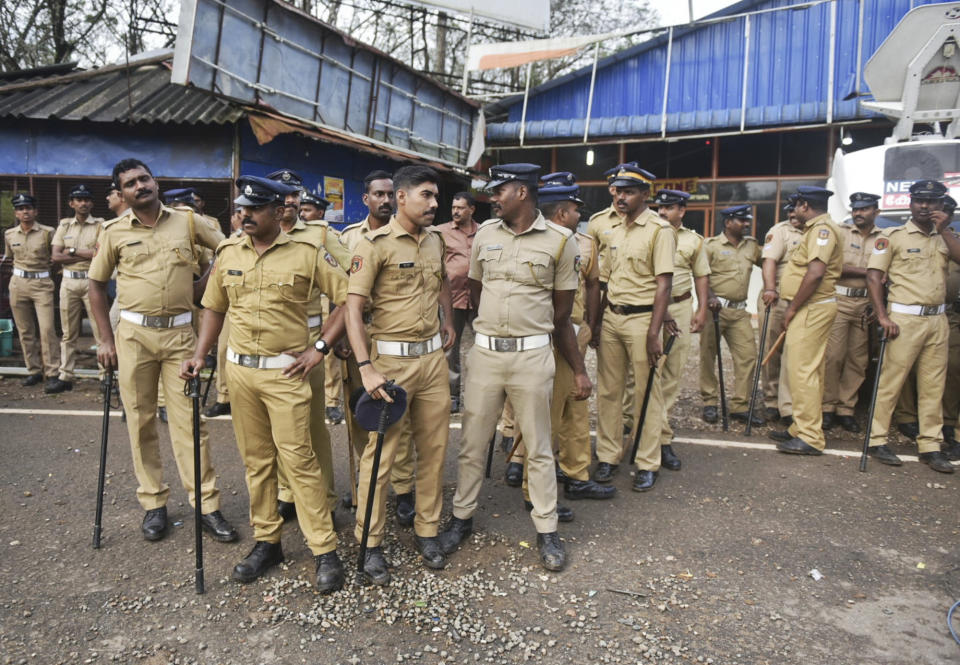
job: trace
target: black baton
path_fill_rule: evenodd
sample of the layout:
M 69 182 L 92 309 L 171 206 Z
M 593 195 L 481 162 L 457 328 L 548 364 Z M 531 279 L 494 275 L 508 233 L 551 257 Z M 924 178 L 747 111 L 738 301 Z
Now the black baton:
M 381 410 L 379 416 L 377 431 L 377 437 L 366 501 L 363 526 L 358 557 L 358 572 L 362 577 L 364 570 L 365 560 L 374 500 L 375 496 L 378 473 L 382 454 L 389 410 L 386 400 L 381 400 Z M 392 385 L 393 381 L 388 381 L 384 386 L 384 392 Z
M 111 370 L 107 373 L 106 385 L 104 391 L 100 454 L 95 519 L 92 547 L 99 550 L 101 542 L 101 532 L 106 461 L 110 411 L 114 377 L 113 371 Z
M 192 401 L 194 455 L 195 543 L 196 562 L 195 579 L 196 594 L 204 594 L 204 572 L 202 542 L 201 482 L 200 420 L 200 381 L 198 377 L 190 378 L 185 387 L 185 392 Z
M 871 396 L 862 450 L 859 467 L 859 471 L 866 472 L 868 452 L 877 395 L 879 387 L 882 367 L 887 342 L 887 338 L 884 333 L 880 339 L 878 359 Z
M 647 379 L 645 392 L 640 411 L 638 415 L 638 422 L 630 459 L 631 465 L 636 457 L 648 407 L 650 393 L 657 369 L 657 367 L 650 367 Z M 676 335 L 670 335 L 664 348 L 663 354 L 664 358 L 668 355 L 676 338 Z
M 722 362 L 721 339 L 719 320 L 719 311 L 712 311 L 713 318 L 717 353 L 717 360 L 719 384 L 722 425 L 723 431 L 727 432 L 729 427 L 725 391 Z
M 749 407 L 745 432 L 747 436 L 751 435 L 753 415 L 754 411 L 757 392 L 759 385 L 760 373 L 762 368 L 761 361 L 763 356 L 771 310 L 771 306 L 767 304 L 761 332 L 759 348 L 753 380 L 753 388 Z

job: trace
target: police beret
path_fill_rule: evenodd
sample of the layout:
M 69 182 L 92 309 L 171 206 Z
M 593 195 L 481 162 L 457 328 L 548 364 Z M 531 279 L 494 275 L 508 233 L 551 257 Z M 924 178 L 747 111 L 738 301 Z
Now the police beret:
M 855 210 L 874 206 L 878 206 L 878 203 L 881 197 L 878 195 L 862 192 L 855 192 L 849 196 L 851 207 L 851 209 Z
M 351 403 L 358 425 L 367 432 L 378 431 L 380 416 L 383 409 L 387 409 L 385 427 L 389 427 L 398 421 L 402 416 L 406 408 L 407 400 L 407 392 L 402 388 L 391 381 L 386 383 L 383 388 L 390 396 L 393 401 L 392 403 L 372 398 L 366 391 L 359 390 L 359 398 L 351 398 Z
M 490 168 L 489 174 L 491 179 L 485 189 L 493 189 L 509 182 L 517 182 L 535 187 L 539 179 L 539 172 L 541 168 L 539 165 L 527 163 L 516 163 L 495 166 Z
M 639 167 L 635 162 L 620 165 L 618 172 L 609 180 L 609 185 L 613 186 L 624 187 L 636 186 L 641 187 L 651 187 L 656 179 L 655 175 Z
M 36 199 L 32 195 L 24 193 L 18 193 L 13 196 L 11 200 L 14 208 L 24 206 L 36 206 Z
M 280 182 L 255 176 L 241 176 L 236 182 L 240 195 L 234 201 L 235 205 L 255 207 L 278 201 L 282 202 L 287 195 L 297 192 L 299 188 L 286 185 Z
M 286 185 L 298 187 L 298 188 L 302 186 L 303 178 L 296 172 L 290 169 L 281 169 L 271 173 L 266 176 L 268 179 L 280 182 Z
M 663 205 L 667 206 L 677 204 L 686 204 L 691 195 L 684 191 L 668 189 L 661 189 L 656 194 L 649 202 L 654 205 Z
M 725 208 L 719 211 L 722 216 L 726 218 L 753 219 L 752 208 L 750 205 L 740 205 L 738 206 L 733 206 Z
M 82 184 L 78 184 L 71 189 L 69 193 L 69 198 L 93 198 L 92 192 L 88 189 L 86 185 Z
M 928 200 L 933 200 L 940 199 L 947 194 L 947 187 L 942 183 L 935 180 L 918 180 L 910 186 L 909 191 L 912 198 Z
M 820 187 L 803 185 L 797 187 L 795 202 L 802 200 L 819 203 L 825 203 L 833 195 L 832 191 Z

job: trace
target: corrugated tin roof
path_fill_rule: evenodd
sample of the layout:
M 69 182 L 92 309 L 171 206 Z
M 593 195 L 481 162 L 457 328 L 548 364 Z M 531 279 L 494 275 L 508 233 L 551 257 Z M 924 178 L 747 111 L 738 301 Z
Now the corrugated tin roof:
M 105 122 L 207 124 L 225 124 L 235 122 L 245 113 L 242 107 L 195 88 L 170 83 L 169 53 L 143 62 L 118 65 L 63 75 L 18 82 L 0 88 L 0 117 Z

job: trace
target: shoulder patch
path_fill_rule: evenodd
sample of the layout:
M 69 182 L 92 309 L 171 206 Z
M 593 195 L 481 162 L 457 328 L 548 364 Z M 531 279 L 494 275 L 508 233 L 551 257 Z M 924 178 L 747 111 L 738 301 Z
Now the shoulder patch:
M 363 265 L 363 257 L 356 255 L 354 255 L 351 260 L 350 273 L 353 274 L 358 272 L 362 269 Z
M 875 254 L 882 254 L 886 253 L 889 245 L 889 241 L 887 237 L 881 237 L 876 240 L 875 245 L 873 252 Z
M 337 261 L 329 252 L 325 252 L 324 260 L 330 265 L 335 268 L 339 268 L 339 265 Z
M 766 235 L 765 239 L 765 243 L 769 243 L 773 240 L 774 236 L 775 235 L 771 232 L 770 232 Z
M 829 229 L 823 228 L 818 231 L 818 237 L 821 238 L 829 238 L 830 234 Z

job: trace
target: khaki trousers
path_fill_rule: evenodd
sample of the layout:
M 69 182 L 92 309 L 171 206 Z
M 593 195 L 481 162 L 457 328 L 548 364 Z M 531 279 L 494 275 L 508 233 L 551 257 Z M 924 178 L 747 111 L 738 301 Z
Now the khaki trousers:
M 950 313 L 947 318 L 949 327 L 948 342 L 948 359 L 944 394 L 942 408 L 944 425 L 956 427 L 960 413 L 960 313 Z
M 863 316 L 869 303 L 868 298 L 854 298 L 838 295 L 837 315 L 831 328 L 826 350 L 823 412 L 846 416 L 852 416 L 856 407 L 859 390 L 864 380 L 869 359 L 869 330 L 863 326 Z
M 661 364 L 661 376 L 663 407 L 663 413 L 661 420 L 660 446 L 670 445 L 673 437 L 673 431 L 669 421 L 669 416 L 676 402 L 685 366 L 692 343 L 692 336 L 689 332 L 693 313 L 692 303 L 688 301 L 683 301 L 678 303 L 672 303 L 668 309 L 669 316 L 674 319 L 681 333 L 676 339 L 670 353 Z M 662 339 L 665 346 L 669 336 L 665 332 Z
M 181 482 L 187 493 L 191 505 L 195 505 L 193 454 L 192 402 L 183 392 L 184 382 L 179 376 L 181 362 L 190 358 L 196 345 L 196 336 L 190 325 L 166 329 L 146 328 L 121 319 L 116 330 L 116 349 L 118 357 L 118 379 L 121 398 L 125 409 L 135 474 L 139 483 L 137 494 L 141 506 L 147 511 L 165 506 L 169 495 L 169 486 L 163 482 L 157 430 L 157 404 L 158 380 L 165 388 L 171 442 Z M 201 509 L 204 514 L 219 510 L 219 491 L 216 486 L 216 476 L 210 460 L 208 435 L 205 422 L 200 422 L 201 477 Z
M 340 407 L 343 403 L 341 395 L 343 384 L 343 361 L 332 353 L 324 357 L 324 384 L 325 402 L 328 407 Z
M 225 317 L 222 329 L 217 342 L 217 365 L 215 379 L 215 385 L 217 393 L 216 400 L 217 403 L 230 404 L 229 389 L 226 378 L 226 353 L 228 345 L 230 327 L 228 318 Z
M 18 332 L 19 340 L 28 373 L 32 375 L 42 373 L 48 378 L 57 377 L 60 361 L 60 351 L 54 323 L 54 282 L 50 279 L 35 279 L 25 278 L 13 275 L 9 283 L 9 300 Z M 36 324 L 33 318 L 36 313 Z
M 942 440 L 942 403 L 945 384 L 948 353 L 949 324 L 946 315 L 928 316 L 917 316 L 893 312 L 889 316 L 900 328 L 900 334 L 887 342 L 872 424 L 870 446 L 880 446 L 886 443 L 892 413 L 901 390 L 912 368 L 916 370 L 917 410 L 920 431 L 917 440 L 919 453 L 939 451 Z
M 311 393 L 309 404 L 310 430 L 311 447 L 320 467 L 325 486 L 329 509 L 333 511 L 338 500 L 334 485 L 333 455 L 329 433 L 325 423 L 323 362 L 311 371 L 307 380 Z M 296 502 L 290 484 L 282 461 L 278 468 L 278 500 L 288 502 Z M 309 342 L 312 346 L 320 337 L 322 328 L 318 326 L 309 330 Z
M 622 402 L 628 368 L 632 367 L 636 385 L 634 411 L 638 422 L 641 417 L 640 410 L 650 369 L 646 349 L 646 336 L 653 313 L 621 315 L 608 310 L 604 313 L 600 344 L 597 402 L 598 420 L 597 455 L 600 462 L 617 465 L 623 456 Z M 660 470 L 660 439 L 663 426 L 662 421 L 664 413 L 660 373 L 653 381 L 640 444 L 634 462 L 640 470 Z M 631 447 L 638 423 L 634 423 L 630 439 Z
M 336 550 L 337 540 L 326 496 L 327 486 L 309 439 L 312 420 L 310 410 L 311 391 L 309 383 L 296 378 L 283 377 L 282 370 L 249 368 L 227 362 L 226 370 L 231 398 L 233 424 L 238 447 L 245 467 L 246 481 L 250 499 L 250 519 L 256 541 L 280 543 L 283 521 L 277 512 L 278 470 L 284 469 L 297 510 L 298 523 L 312 553 L 317 555 Z
M 787 381 L 780 378 L 786 375 L 780 367 L 783 360 L 783 347 L 781 346 L 770 358 L 767 364 L 762 368 L 761 379 L 764 397 L 764 403 L 767 408 L 776 408 L 782 417 L 792 415 L 792 406 Z M 783 299 L 778 299 L 771 309 L 770 318 L 763 353 L 765 357 L 783 330 L 783 322 L 787 304 Z M 762 292 L 757 305 L 760 318 L 765 315 L 766 305 L 762 302 Z
M 633 429 L 635 414 L 635 404 L 636 383 L 632 367 L 627 367 L 622 401 L 623 425 L 629 429 Z M 602 345 L 596 349 L 597 359 L 598 368 L 602 362 Z
M 467 355 L 462 439 L 458 457 L 458 480 L 453 502 L 453 515 L 460 519 L 469 519 L 475 513 L 484 476 L 486 451 L 507 397 L 514 406 L 517 425 L 526 445 L 530 493 L 533 506 L 531 517 L 539 534 L 557 531 L 556 504 L 557 488 L 550 428 L 550 415 L 555 367 L 551 346 L 520 352 L 497 352 L 474 345 Z
M 729 396 L 728 409 L 730 413 L 747 412 L 749 407 L 749 393 L 756 361 L 756 345 L 750 313 L 744 309 L 740 310 L 721 308 L 719 318 L 720 335 L 726 340 L 733 360 L 735 382 L 733 395 Z M 700 389 L 703 406 L 718 406 L 717 349 L 715 330 L 711 315 L 700 335 Z
M 407 392 L 407 407 L 400 421 L 389 428 L 385 434 L 377 480 L 368 541 L 369 546 L 376 547 L 383 542 L 386 519 L 386 486 L 395 460 L 403 445 L 411 441 L 410 432 L 416 447 L 416 483 L 414 531 L 419 537 L 434 537 L 438 534 L 442 505 L 443 471 L 449 434 L 450 399 L 448 365 L 444 352 L 439 349 L 423 356 L 415 357 L 398 357 L 378 354 L 374 343 L 370 358 L 381 373 L 393 380 Z M 370 432 L 360 460 L 359 473 L 357 517 L 355 535 L 358 541 L 362 538 L 366 505 L 370 489 L 370 480 L 376 447 L 377 432 Z
M 76 349 L 82 326 L 82 322 L 85 312 L 90 322 L 96 343 L 100 345 L 100 338 L 98 328 L 90 306 L 88 295 L 88 280 L 64 277 L 61 282 L 60 295 L 60 311 L 63 336 L 61 342 L 61 350 L 60 379 L 66 381 L 73 381 L 76 358 Z M 100 367 L 100 378 L 105 378 L 105 371 Z
M 788 369 L 788 380 L 793 402 L 793 422 L 788 430 L 791 435 L 820 450 L 825 449 L 825 440 L 822 428 L 822 406 L 826 348 L 830 329 L 836 314 L 837 302 L 820 302 L 805 305 L 797 313 L 788 328 L 784 352 Z

